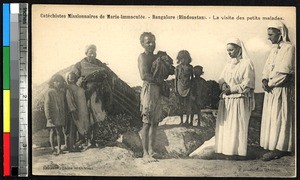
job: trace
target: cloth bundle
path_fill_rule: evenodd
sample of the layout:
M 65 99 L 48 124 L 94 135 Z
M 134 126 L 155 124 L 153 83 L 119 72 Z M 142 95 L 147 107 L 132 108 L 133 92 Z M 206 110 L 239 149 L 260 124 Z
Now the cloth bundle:
M 108 111 L 112 102 L 112 90 L 110 85 L 106 78 L 108 77 L 106 71 L 102 69 L 94 71 L 82 79 L 82 87 L 86 90 L 86 94 L 87 100 L 92 94 L 92 93 L 96 91 L 97 96 L 96 97 L 96 102 L 102 101 L 103 107 L 102 105 L 103 110 Z M 88 84 L 92 85 L 90 86 L 92 87 L 88 87 Z
M 173 65 L 173 59 L 169 56 L 168 56 L 166 52 L 160 51 L 157 54 L 158 57 L 156 59 L 153 63 L 151 69 L 152 76 L 153 76 L 156 81 L 159 85 L 161 90 L 161 94 L 166 97 L 169 97 L 170 95 L 170 88 L 166 81 L 165 81 L 168 77 L 169 75 L 173 75 L 175 70 L 175 68 Z

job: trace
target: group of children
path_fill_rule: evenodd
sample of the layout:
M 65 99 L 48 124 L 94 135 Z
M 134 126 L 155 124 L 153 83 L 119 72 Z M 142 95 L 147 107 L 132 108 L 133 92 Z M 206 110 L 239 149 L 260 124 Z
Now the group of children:
M 207 88 L 206 81 L 200 76 L 204 73 L 203 71 L 203 67 L 198 65 L 194 67 L 190 64 L 192 60 L 190 53 L 186 50 L 181 50 L 177 56 L 178 64 L 175 70 L 175 90 L 179 100 L 180 106 L 180 115 L 181 123 L 179 124 L 186 124 L 193 125 L 194 114 L 198 114 L 198 121 L 197 126 L 201 127 L 200 126 L 201 109 L 205 108 L 205 96 L 207 96 Z M 183 121 L 183 117 L 184 111 L 186 114 L 186 119 L 185 123 Z
M 64 152 L 61 148 L 62 140 L 64 138 L 67 151 L 74 151 L 78 150 L 82 143 L 91 141 L 91 136 L 89 130 L 91 126 L 89 119 L 89 112 L 87 104 L 81 102 L 87 102 L 86 94 L 85 90 L 76 84 L 78 77 L 72 72 L 67 75 L 66 82 L 62 75 L 57 74 L 53 75 L 49 82 L 49 89 L 46 94 L 44 106 L 47 122 L 47 126 L 50 130 L 50 143 L 52 150 L 52 152 L 55 156 Z M 204 105 L 203 99 L 206 94 L 206 81 L 201 76 L 203 73 L 203 69 L 200 65 L 194 67 L 190 64 L 192 59 L 188 51 L 182 50 L 177 55 L 178 64 L 174 71 L 173 60 L 164 52 L 157 53 L 159 57 L 152 67 L 153 77 L 160 81 L 162 94 L 166 96 L 170 94 L 168 84 L 163 80 L 169 75 L 175 73 L 175 89 L 180 102 L 180 110 L 181 124 L 183 124 L 183 117 L 184 111 L 187 115 L 185 124 L 193 124 L 194 113 L 198 114 L 198 126 L 200 126 L 200 113 Z M 55 149 L 54 137 L 56 135 L 58 150 Z
M 45 95 L 44 109 L 47 122 L 46 127 L 49 128 L 50 132 L 49 140 L 53 155 L 63 154 L 64 150 L 73 151 L 79 151 L 85 148 L 82 146 L 88 147 L 91 140 L 91 136 L 89 136 L 89 130 L 91 125 L 89 121 L 89 111 L 86 103 L 80 103 L 82 102 L 86 102 L 85 91 L 76 84 L 78 78 L 72 72 L 67 75 L 66 82 L 63 76 L 59 74 L 56 74 L 52 76 L 49 82 L 49 88 Z M 61 149 L 62 142 L 62 138 L 64 138 L 65 144 L 65 148 Z M 56 138 L 58 149 L 55 149 L 55 134 Z

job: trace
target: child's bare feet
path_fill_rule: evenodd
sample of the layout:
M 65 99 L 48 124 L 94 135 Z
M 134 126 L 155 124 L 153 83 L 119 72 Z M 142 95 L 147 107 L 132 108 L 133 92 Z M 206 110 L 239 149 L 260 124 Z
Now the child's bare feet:
M 63 147 L 62 145 L 62 150 L 65 151 L 69 150 L 69 149 L 65 144 Z
M 85 143 L 84 140 L 80 140 L 76 142 L 75 145 L 76 146 L 81 146 Z
M 185 122 L 181 125 L 185 127 L 189 126 L 189 123 L 188 122 Z
M 143 155 L 143 159 L 144 163 L 158 162 L 158 160 L 154 158 L 149 155 Z
M 83 147 L 84 148 L 80 151 L 83 152 L 90 148 L 90 146 L 87 146 Z
M 150 156 L 155 159 L 158 160 L 156 159 L 161 159 L 162 157 L 158 154 L 154 152 L 150 153 Z
M 58 149 L 57 154 L 57 155 L 62 154 L 66 154 L 62 151 L 64 150 Z
M 152 162 L 157 162 L 159 161 L 151 156 L 149 156 L 149 160 L 147 161 Z
M 58 154 L 56 150 L 57 149 L 52 149 L 52 155 L 58 155 Z

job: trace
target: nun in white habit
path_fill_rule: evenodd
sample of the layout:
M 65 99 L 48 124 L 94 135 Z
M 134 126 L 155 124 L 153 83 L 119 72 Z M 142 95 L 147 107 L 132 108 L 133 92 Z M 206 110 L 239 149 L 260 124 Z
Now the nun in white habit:
M 243 158 L 247 155 L 247 143 L 249 119 L 252 111 L 255 107 L 254 98 L 255 76 L 254 67 L 252 62 L 249 58 L 243 42 L 235 37 L 227 41 L 227 51 L 230 57 L 225 66 L 219 78 L 219 84 L 222 91 L 219 104 L 216 127 L 216 134 L 215 136 L 216 140 L 215 149 L 216 153 L 221 153 L 227 155 L 236 155 Z
M 273 46 L 271 50 L 263 70 L 262 81 L 262 86 L 265 91 L 260 138 L 260 146 L 271 151 L 265 154 L 262 159 L 266 161 L 281 157 L 287 154 L 293 150 L 294 132 L 293 133 L 294 123 L 294 91 L 293 82 L 295 58 L 295 47 L 290 41 L 288 35 L 288 31 L 285 25 L 279 21 L 275 21 L 268 24 L 268 39 L 272 42 Z

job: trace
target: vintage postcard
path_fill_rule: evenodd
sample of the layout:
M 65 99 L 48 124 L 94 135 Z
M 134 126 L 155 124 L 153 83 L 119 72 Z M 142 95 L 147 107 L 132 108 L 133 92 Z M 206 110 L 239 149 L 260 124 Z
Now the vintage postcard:
M 32 9 L 32 170 L 32 175 L 93 176 L 182 176 L 205 177 L 296 177 L 295 97 L 295 75 L 296 7 L 224 6 L 118 6 L 96 5 L 45 5 L 33 4 Z

